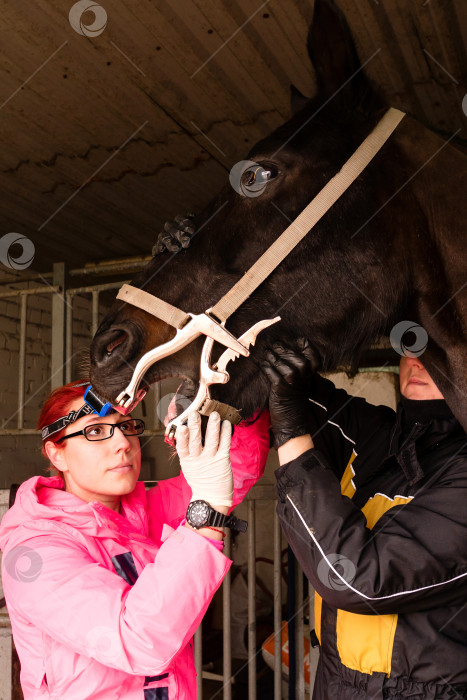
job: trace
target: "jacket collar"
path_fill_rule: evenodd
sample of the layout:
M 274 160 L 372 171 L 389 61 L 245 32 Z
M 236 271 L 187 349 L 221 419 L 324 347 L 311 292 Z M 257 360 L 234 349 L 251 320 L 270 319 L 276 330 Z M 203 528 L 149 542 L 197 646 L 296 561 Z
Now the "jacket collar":
M 415 401 L 402 397 L 397 410 L 396 421 L 389 445 L 389 456 L 394 456 L 402 469 L 410 486 L 416 483 L 425 476 L 420 461 L 421 457 L 459 429 L 459 424 L 444 400 Z

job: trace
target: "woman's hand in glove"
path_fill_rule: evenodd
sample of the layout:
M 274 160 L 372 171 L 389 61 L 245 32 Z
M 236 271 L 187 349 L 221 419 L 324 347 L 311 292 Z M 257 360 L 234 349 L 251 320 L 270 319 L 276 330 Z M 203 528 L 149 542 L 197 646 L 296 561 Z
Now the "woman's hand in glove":
M 233 495 L 233 480 L 230 459 L 231 425 L 229 421 L 221 421 L 218 412 L 213 412 L 209 417 L 205 438 L 204 448 L 201 439 L 201 418 L 199 412 L 192 412 L 188 417 L 188 425 L 179 426 L 177 433 L 176 448 L 179 456 L 181 468 L 186 480 L 192 491 L 191 501 L 198 500 L 205 500 L 216 510 L 226 513 L 232 505 Z
M 184 217 L 178 214 L 173 221 L 165 222 L 163 230 L 159 234 L 156 242 L 152 250 L 152 257 L 167 251 L 175 253 L 189 246 L 190 242 L 196 231 L 193 213 L 189 213 Z
M 267 350 L 260 364 L 262 370 L 271 383 L 269 399 L 269 408 L 271 419 L 271 427 L 274 435 L 276 447 L 280 447 L 293 438 L 309 434 L 308 417 L 309 394 L 313 371 L 314 357 L 313 351 L 306 339 L 300 339 L 299 344 L 301 352 L 297 352 L 284 345 L 277 343 Z

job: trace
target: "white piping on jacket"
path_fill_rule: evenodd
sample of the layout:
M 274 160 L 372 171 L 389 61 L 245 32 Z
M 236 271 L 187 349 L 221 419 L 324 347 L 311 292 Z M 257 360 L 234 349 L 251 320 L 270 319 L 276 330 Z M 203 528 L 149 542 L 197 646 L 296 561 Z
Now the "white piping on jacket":
M 314 535 L 311 529 L 306 523 L 301 514 L 288 494 L 287 498 L 290 502 L 300 518 L 315 544 L 330 568 L 333 572 L 348 588 L 361 597 L 367 600 L 373 601 L 380 600 L 384 600 L 397 597 L 408 594 L 426 590 L 450 583 L 467 576 L 467 572 L 459 575 L 447 581 L 445 581 L 418 588 L 400 592 L 385 596 L 372 597 L 366 595 L 348 583 L 334 567 L 327 557 Z
M 413 496 L 409 496 L 395 495 L 394 497 L 390 497 L 387 495 L 380 492 L 378 492 L 372 496 L 368 499 L 367 503 L 372 500 L 375 496 L 379 495 L 388 500 L 393 501 L 397 498 L 400 498 L 408 500 L 407 501 L 411 500 L 415 497 Z
M 349 464 L 352 474 L 353 478 L 355 475 L 355 471 L 352 465 L 353 464 Z M 357 490 L 355 484 L 352 477 L 350 481 L 350 482 L 355 491 Z M 354 455 L 355 453 L 355 457 L 359 456 L 358 455 L 355 450 L 354 448 L 353 450 Z
M 328 412 L 328 409 L 323 405 L 316 401 L 311 398 L 309 398 L 309 401 L 313 403 L 321 408 L 327 412 Z
M 327 423 L 331 425 L 333 425 L 339 429 L 343 436 L 347 440 L 354 445 L 356 444 L 354 440 L 353 440 L 348 436 L 346 435 L 340 425 L 332 421 L 328 420 Z M 328 412 L 328 410 L 325 406 L 310 398 L 308 400 L 321 408 L 327 412 Z

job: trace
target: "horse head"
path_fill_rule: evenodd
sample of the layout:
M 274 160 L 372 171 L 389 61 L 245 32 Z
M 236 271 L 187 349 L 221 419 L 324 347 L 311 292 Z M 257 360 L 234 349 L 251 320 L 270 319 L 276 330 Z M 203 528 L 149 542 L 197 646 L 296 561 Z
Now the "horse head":
M 283 321 L 260 334 L 250 357 L 229 364 L 230 382 L 213 390 L 216 397 L 237 407 L 247 416 L 265 404 L 268 386 L 256 362 L 266 346 L 276 339 L 293 345 L 296 339 L 306 335 L 314 347 L 318 367 L 325 370 L 356 364 L 361 350 L 383 335 L 388 335 L 396 322 L 409 318 L 431 331 L 429 317 L 443 297 L 436 271 L 430 273 L 430 256 L 436 255 L 441 273 L 456 285 L 461 276 L 446 270 L 427 223 L 427 212 L 415 185 L 407 180 L 416 168 L 412 144 L 424 139 L 433 152 L 439 139 L 407 116 L 373 161 L 311 231 L 243 305 L 228 319 L 227 328 L 237 337 L 257 321 L 280 315 Z M 317 76 L 317 94 L 309 100 L 292 89 L 293 117 L 253 147 L 243 162 L 232 169 L 230 181 L 195 220 L 197 232 L 189 248 L 174 254 L 167 252 L 154 258 L 131 283 L 188 312 L 202 313 L 222 297 L 337 172 L 379 121 L 387 108 L 363 72 L 345 18 L 331 0 L 317 0 L 308 39 L 308 51 Z M 173 338 L 175 329 L 140 309 L 117 301 L 100 326 L 91 346 L 91 379 L 97 391 L 112 401 L 127 385 L 137 362 L 145 352 Z M 202 338 L 151 366 L 144 379 L 149 384 L 170 376 L 184 377 L 187 393 L 192 393 L 199 376 L 199 361 Z M 432 371 L 436 382 L 449 394 L 450 375 L 459 379 L 459 371 L 448 367 L 443 342 L 436 337 L 426 357 L 440 361 L 440 372 Z M 414 148 L 422 163 L 426 148 Z M 465 335 L 465 309 L 459 331 Z M 436 321 L 442 328 L 441 313 Z

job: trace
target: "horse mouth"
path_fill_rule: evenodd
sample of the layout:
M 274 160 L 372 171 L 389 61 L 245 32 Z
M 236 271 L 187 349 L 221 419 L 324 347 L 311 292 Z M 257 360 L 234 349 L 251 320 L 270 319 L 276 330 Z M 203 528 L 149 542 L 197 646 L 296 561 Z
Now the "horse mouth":
M 191 379 L 185 378 L 184 379 L 173 395 L 168 406 L 164 417 L 160 416 L 160 417 L 165 427 L 188 408 L 192 402 L 196 394 L 196 387 L 194 382 Z

